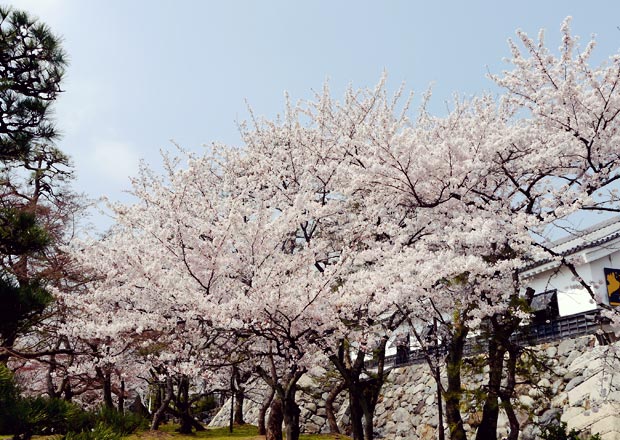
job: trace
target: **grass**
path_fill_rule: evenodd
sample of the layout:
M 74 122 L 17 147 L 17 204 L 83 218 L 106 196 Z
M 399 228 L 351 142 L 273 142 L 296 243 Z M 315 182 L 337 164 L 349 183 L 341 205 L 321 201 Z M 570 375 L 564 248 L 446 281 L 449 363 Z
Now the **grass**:
M 144 431 L 122 438 L 125 440 L 190 440 L 200 439 L 221 440 L 231 439 L 235 438 L 241 440 L 264 440 L 266 437 L 258 435 L 256 426 L 251 425 L 235 426 L 232 434 L 228 432 L 228 428 L 210 428 L 205 431 L 196 433 L 189 435 L 184 435 L 174 432 L 178 425 L 165 425 L 158 431 Z M 340 434 L 302 434 L 299 440 L 350 440 L 350 437 Z M 57 436 L 34 436 L 33 439 L 46 440 L 54 440 L 60 438 Z M 0 440 L 6 437 L 0 435 Z M 10 439 L 12 436 L 5 436 Z
M 164 440 L 168 439 L 183 440 L 198 439 L 203 438 L 213 440 L 222 440 L 235 438 L 242 440 L 264 440 L 265 437 L 258 435 L 256 426 L 251 425 L 235 426 L 232 434 L 227 428 L 210 428 L 205 431 L 195 433 L 191 435 L 182 435 L 175 432 L 176 425 L 165 425 L 159 432 L 147 431 L 142 432 L 123 438 L 127 440 Z M 299 440 L 349 440 L 351 438 L 343 435 L 321 434 L 302 434 Z

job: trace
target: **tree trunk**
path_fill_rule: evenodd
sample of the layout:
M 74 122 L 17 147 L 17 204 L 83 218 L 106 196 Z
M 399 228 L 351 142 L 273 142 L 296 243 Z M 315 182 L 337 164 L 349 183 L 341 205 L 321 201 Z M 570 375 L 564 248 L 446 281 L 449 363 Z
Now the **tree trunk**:
M 235 390 L 234 419 L 234 424 L 240 425 L 244 425 L 243 410 L 243 405 L 245 396 L 244 393 L 244 389 L 240 387 Z
M 456 321 L 454 324 L 454 331 L 447 347 L 448 351 L 446 358 L 447 389 L 445 394 L 446 414 L 446 418 L 451 440 L 466 440 L 466 435 L 460 410 L 460 406 L 463 392 L 461 380 L 461 367 L 463 356 L 463 350 L 465 341 L 468 331 L 466 327 Z
M 295 401 L 294 390 L 293 394 L 286 397 L 282 405 L 283 413 L 283 419 L 285 427 L 286 437 L 287 440 L 299 440 L 300 430 L 299 421 L 299 417 L 301 412 L 298 405 Z
M 436 396 L 437 400 L 438 420 L 437 431 L 438 429 L 438 440 L 445 440 L 445 433 L 443 421 L 443 400 L 442 396 L 441 375 L 439 364 L 438 361 L 433 371 L 434 379 L 436 383 Z
M 197 431 L 206 431 L 206 429 L 197 419 L 192 416 L 189 417 L 191 417 L 191 421 L 193 428 Z
M 383 359 L 379 363 L 379 370 L 376 376 L 362 382 L 362 397 L 361 406 L 363 413 L 364 421 L 363 419 L 364 440 L 373 440 L 374 436 L 374 413 L 379 396 L 385 377 L 383 373 Z M 382 352 L 385 353 L 385 347 L 382 347 Z M 384 358 L 384 354 L 380 357 Z
M 513 396 L 516 383 L 516 366 L 520 353 L 520 347 L 511 344 L 508 349 L 509 356 L 506 368 L 507 376 L 506 386 L 500 396 L 502 400 L 502 404 L 506 411 L 510 427 L 510 432 L 507 440 L 517 440 L 520 432 L 520 424 L 513 408 L 511 398 Z
M 343 381 L 337 384 L 331 389 L 325 402 L 326 417 L 328 422 L 331 433 L 335 434 L 339 434 L 340 432 L 337 422 L 333 406 L 334 402 L 337 397 L 345 388 L 345 382 Z
M 243 410 L 243 406 L 245 398 L 245 391 L 244 382 L 248 380 L 250 376 L 250 372 L 242 373 L 238 366 L 233 366 L 231 378 L 231 390 L 234 395 L 234 399 L 235 403 L 234 408 L 233 423 L 239 425 L 244 425 Z
M 124 414 L 124 405 L 125 399 L 124 401 L 125 393 L 125 383 L 123 379 L 121 379 L 120 384 L 121 384 L 120 391 L 118 398 L 118 411 L 120 414 Z
M 476 440 L 482 440 L 495 439 L 497 435 L 497 424 L 499 413 L 499 398 L 503 368 L 503 362 L 505 350 L 493 336 L 489 340 L 488 356 L 489 368 L 489 379 L 487 385 L 486 396 L 483 411 L 482 419 L 477 431 Z
M 276 373 L 275 364 L 272 358 L 271 365 L 271 372 L 268 373 L 258 365 L 255 369 L 261 376 L 277 393 L 277 397 L 272 404 L 272 412 L 274 404 L 280 403 L 279 411 L 285 424 L 285 428 L 287 435 L 287 440 L 298 440 L 300 431 L 299 424 L 299 420 L 300 410 L 295 400 L 296 389 L 297 383 L 306 371 L 306 368 L 299 368 L 297 364 L 293 363 L 290 367 L 284 378 L 279 379 Z M 271 436 L 280 435 L 274 431 L 275 427 L 272 423 L 272 418 L 270 414 L 267 431 L 267 439 Z
M 279 388 L 281 395 L 277 396 L 282 400 L 282 411 L 287 440 L 298 440 L 300 434 L 299 417 L 301 412 L 296 402 L 296 398 L 297 382 L 305 372 L 305 369 L 297 369 L 295 366 L 292 371 L 287 375 L 284 387 Z
M 384 381 L 384 375 L 382 371 L 374 377 L 361 381 L 358 377 L 349 384 L 349 395 L 350 413 L 352 433 L 351 434 L 354 440 L 372 440 L 374 436 L 374 412 L 381 388 Z
M 263 402 L 260 408 L 258 415 L 258 435 L 266 435 L 267 431 L 265 424 L 265 419 L 266 413 L 270 406 L 274 396 L 275 392 L 273 388 L 269 386 L 269 392 L 264 398 Z
M 354 440 L 363 440 L 364 436 L 363 421 L 363 413 L 361 403 L 362 398 L 360 388 L 358 382 L 357 386 L 353 384 L 349 384 L 349 407 L 350 413 L 351 435 Z
M 510 341 L 510 337 L 520 324 L 521 320 L 518 315 L 514 314 L 514 310 L 509 310 L 504 313 L 491 316 L 489 320 L 491 334 L 487 337 L 489 341 L 488 349 L 489 377 L 487 385 L 487 395 L 484 406 L 482 420 L 477 433 L 476 440 L 483 440 L 495 437 L 497 432 L 497 424 L 499 413 L 499 399 L 501 399 L 506 409 L 511 429 L 511 438 L 517 438 L 520 427 L 511 403 L 516 381 L 516 364 L 521 349 Z M 528 289 L 525 296 L 526 302 L 530 306 L 533 296 L 533 289 Z M 519 295 L 513 295 L 514 307 L 519 309 Z M 506 370 L 506 387 L 502 390 L 502 378 Z M 504 358 L 507 351 L 509 355 L 507 364 L 504 368 Z
M 151 424 L 151 430 L 157 430 L 163 419 L 164 414 L 168 408 L 169 404 L 173 397 L 173 383 L 171 377 L 167 377 L 165 387 L 165 394 L 162 400 L 158 409 L 154 412 Z
M 179 379 L 178 392 L 175 403 L 179 414 L 178 415 L 180 419 L 180 426 L 177 431 L 182 434 L 191 434 L 194 420 L 190 413 L 189 390 L 189 378 L 184 375 Z
M 102 382 L 103 390 L 103 396 L 104 406 L 107 408 L 113 409 L 114 405 L 112 397 L 112 393 L 111 374 L 108 370 L 104 371 L 101 367 L 96 367 L 95 371 L 97 375 Z
M 267 424 L 266 440 L 282 440 L 282 428 L 283 418 L 282 403 L 279 398 L 274 398 L 270 406 L 270 411 Z
M 385 372 L 385 347 L 387 343 L 387 338 L 383 338 L 378 346 L 374 351 L 375 358 L 377 363 L 376 372 L 365 370 L 365 351 L 358 351 L 354 360 L 351 359 L 351 354 L 343 341 L 337 355 L 331 355 L 330 359 L 341 375 L 348 391 L 351 429 L 351 435 L 354 440 L 372 439 L 374 435 L 374 411 L 382 385 L 388 373 Z M 370 377 L 364 380 L 359 379 L 364 371 Z
M 10 358 L 9 352 L 12 349 L 16 339 L 16 335 L 8 336 L 3 335 L 4 339 L 0 348 L 0 364 L 6 367 Z
M 438 440 L 445 440 L 445 433 L 443 421 L 443 405 L 441 377 L 441 373 L 439 361 L 439 351 L 438 328 L 437 320 L 436 316 L 433 320 L 433 337 L 435 361 L 435 367 L 431 367 L 436 385 L 438 418 L 438 423 L 437 427 L 438 431 Z
M 66 378 L 66 380 L 63 387 L 63 399 L 67 401 L 72 401 L 73 395 L 74 395 L 70 380 Z
M 366 405 L 362 405 L 364 416 L 363 431 L 364 429 L 364 440 L 373 440 L 374 436 L 374 407 L 371 408 Z

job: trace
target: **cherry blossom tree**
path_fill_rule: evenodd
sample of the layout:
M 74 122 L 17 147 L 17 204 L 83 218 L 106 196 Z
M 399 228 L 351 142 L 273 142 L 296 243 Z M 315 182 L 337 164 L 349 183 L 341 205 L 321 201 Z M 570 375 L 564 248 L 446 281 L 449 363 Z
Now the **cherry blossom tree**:
M 75 315 L 65 331 L 97 345 L 97 365 L 117 368 L 140 354 L 165 383 L 170 402 L 173 377 L 204 377 L 210 367 L 256 359 L 255 371 L 274 389 L 289 440 L 299 438 L 299 410 L 294 396 L 299 378 L 316 363 L 329 358 L 341 374 L 349 394 L 354 438 L 372 439 L 374 409 L 385 375 L 384 360 L 386 343 L 404 320 L 415 326 L 439 322 L 438 334 L 446 348 L 447 384 L 438 383 L 446 402 L 446 415 L 451 439 L 466 439 L 461 412 L 464 396 L 460 368 L 467 336 L 484 331 L 489 340 L 486 355 L 490 366 L 477 439 L 495 438 L 500 402 L 510 420 L 510 439 L 517 439 L 520 425 L 514 409 L 516 364 L 523 349 L 510 341 L 510 335 L 529 319 L 532 294 L 519 275 L 525 264 L 548 257 L 569 268 L 597 302 L 589 280 L 578 277 L 574 262 L 554 252 L 545 240 L 549 230 L 572 215 L 594 211 L 617 212 L 618 149 L 617 139 L 619 56 L 596 70 L 587 66 L 593 42 L 580 54 L 565 22 L 560 56 L 555 56 L 542 44 L 519 32 L 524 51 L 512 43 L 512 70 L 492 78 L 507 91 L 500 99 L 485 96 L 468 100 L 457 99 L 444 117 L 430 115 L 423 104 L 417 118 L 409 120 L 409 101 L 401 99 L 401 91 L 389 98 L 383 79 L 374 90 L 348 90 L 342 102 L 334 102 L 327 87 L 312 101 L 286 105 L 284 116 L 271 121 L 255 117 L 241 128 L 243 148 L 214 145 L 202 156 L 182 152 L 179 158 L 165 157 L 166 173 L 161 177 L 144 166 L 133 184 L 136 204 L 112 206 L 118 223 L 104 239 L 83 244 L 74 253 L 84 266 L 99 275 L 87 293 L 63 298 Z M 364 362 L 374 355 L 379 367 L 371 372 Z
M 371 288 L 377 290 L 387 287 L 404 295 L 398 302 L 411 308 L 420 303 L 423 308 L 412 313 L 421 318 L 430 310 L 437 310 L 436 317 L 446 323 L 448 334 L 448 386 L 447 415 L 452 438 L 465 438 L 458 406 L 462 391 L 459 368 L 463 343 L 468 333 L 482 325 L 490 330 L 488 351 L 490 370 L 483 410 L 483 418 L 477 434 L 479 439 L 495 436 L 500 398 L 511 422 L 511 438 L 517 438 L 519 426 L 511 405 L 515 387 L 501 387 L 502 377 L 514 378 L 514 358 L 520 351 L 509 342 L 509 336 L 527 316 L 528 303 L 531 299 L 519 277 L 520 268 L 533 259 L 552 258 L 572 270 L 581 285 L 592 293 L 591 280 L 579 277 L 573 262 L 554 253 L 542 239 L 549 226 L 582 211 L 618 211 L 614 182 L 618 179 L 618 154 L 615 146 L 617 60 L 613 57 L 611 65 L 592 70 L 586 65 L 593 43 L 581 54 L 574 55 L 576 40 L 564 24 L 561 57 L 554 57 L 541 42 L 535 43 L 523 34 L 519 34 L 526 51 L 525 57 L 513 44 L 513 71 L 494 79 L 508 90 L 506 97 L 498 104 L 488 97 L 455 104 L 455 109 L 445 118 L 432 117 L 423 113 L 412 129 L 402 135 L 403 142 L 390 141 L 376 144 L 375 161 L 365 177 L 381 196 L 408 210 L 402 232 L 411 224 L 423 237 L 412 246 L 395 240 L 397 251 L 380 259 L 383 279 Z

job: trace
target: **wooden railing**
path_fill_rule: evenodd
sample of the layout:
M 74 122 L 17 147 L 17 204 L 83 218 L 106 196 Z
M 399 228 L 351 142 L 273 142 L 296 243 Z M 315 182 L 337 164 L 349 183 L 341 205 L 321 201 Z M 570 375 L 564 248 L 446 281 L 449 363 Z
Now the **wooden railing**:
M 521 328 L 511 336 L 511 341 L 521 346 L 533 346 L 545 343 L 596 333 L 602 329 L 603 323 L 599 311 L 596 310 L 558 318 L 548 322 L 532 324 Z M 433 357 L 445 355 L 446 347 L 440 344 L 437 348 L 431 347 L 425 350 L 419 349 L 400 350 L 396 355 L 385 356 L 385 367 L 399 367 L 424 362 L 427 356 Z M 487 339 L 481 335 L 467 339 L 464 349 L 465 357 L 486 352 Z M 373 369 L 377 364 L 374 359 L 366 363 L 366 368 Z

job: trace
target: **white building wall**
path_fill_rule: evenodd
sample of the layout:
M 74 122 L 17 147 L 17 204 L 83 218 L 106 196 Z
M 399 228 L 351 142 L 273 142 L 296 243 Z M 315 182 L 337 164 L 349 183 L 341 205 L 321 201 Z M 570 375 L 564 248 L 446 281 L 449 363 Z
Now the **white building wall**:
M 598 244 L 591 244 L 587 247 L 567 256 L 576 266 L 576 270 L 580 278 L 588 284 L 595 293 L 596 299 L 592 298 L 588 292 L 568 268 L 562 267 L 556 262 L 545 263 L 525 271 L 521 275 L 523 285 L 534 289 L 537 294 L 553 290 L 557 292 L 558 307 L 560 316 L 567 316 L 597 309 L 597 304 L 609 304 L 604 268 L 620 269 L 620 237 Z M 605 241 L 620 229 L 620 218 L 616 218 L 589 232 L 585 239 L 579 236 L 566 239 L 556 248 L 556 252 L 570 252 L 571 248 L 575 249 L 587 242 Z M 405 334 L 409 331 L 407 324 L 403 324 L 387 344 L 386 355 L 396 355 L 396 334 Z M 412 336 L 409 344 L 411 349 L 420 348 Z
M 532 269 L 523 273 L 523 283 L 534 289 L 537 294 L 550 290 L 557 290 L 558 302 L 560 317 L 597 309 L 597 302 L 609 304 L 604 272 L 604 268 L 613 268 L 620 269 L 620 238 L 608 243 L 578 252 L 570 257 L 576 265 L 576 269 L 581 279 L 587 283 L 596 294 L 596 300 L 593 300 L 587 290 L 582 286 L 567 267 L 558 268 L 558 263 L 548 263 Z

